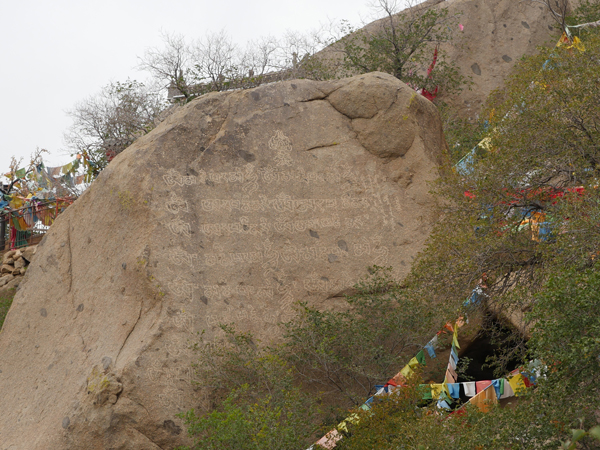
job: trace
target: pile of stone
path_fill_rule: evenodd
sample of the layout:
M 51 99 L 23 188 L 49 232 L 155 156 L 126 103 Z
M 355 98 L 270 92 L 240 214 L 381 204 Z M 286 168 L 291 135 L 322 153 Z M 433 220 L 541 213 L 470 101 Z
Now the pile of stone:
M 30 246 L 22 249 L 12 250 L 5 253 L 2 259 L 2 264 L 0 268 L 0 288 L 16 277 L 24 275 L 27 269 L 27 268 L 36 252 L 36 246 Z

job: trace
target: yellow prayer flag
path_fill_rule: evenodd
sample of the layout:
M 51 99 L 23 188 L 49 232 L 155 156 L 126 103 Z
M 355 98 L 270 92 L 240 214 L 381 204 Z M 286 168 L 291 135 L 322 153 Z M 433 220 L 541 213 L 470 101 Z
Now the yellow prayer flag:
M 583 44 L 580 39 L 576 36 L 573 38 L 573 42 L 570 48 L 575 48 L 581 52 L 585 52 L 585 48 Z
M 407 364 L 400 372 L 400 374 L 406 378 L 409 378 L 414 372 L 410 366 L 410 365 Z
M 349 423 L 355 424 L 359 423 L 360 419 L 359 415 L 355 413 L 352 413 L 348 418 L 347 416 L 346 421 L 351 422 Z
M 345 432 L 348 433 L 348 430 L 347 425 L 345 420 L 343 421 L 337 425 L 337 429 Z
M 559 47 L 564 44 L 568 44 L 569 43 L 569 39 L 566 33 L 564 32 L 563 32 L 556 45 L 556 47 Z
M 460 346 L 458 342 L 458 325 L 459 324 L 455 323 L 453 333 L 453 343 L 456 348 L 460 349 Z
M 10 205 L 12 209 L 18 209 L 22 207 L 23 206 L 23 202 L 21 198 L 14 196 L 10 202 Z
M 417 358 L 415 357 L 414 357 L 408 362 L 408 366 L 412 369 L 417 368 L 415 367 L 419 366 L 419 362 Z
M 508 379 L 508 381 L 516 396 L 517 395 L 518 397 L 520 390 L 521 392 L 525 391 L 526 387 L 526 386 L 524 382 L 522 374 L 518 374 Z
M 574 48 L 581 52 L 585 52 L 585 48 L 581 40 L 576 36 L 571 40 L 564 32 L 555 47 L 559 47 L 565 44 L 568 50 Z
M 491 139 L 490 137 L 486 137 L 480 141 L 478 145 L 481 148 L 485 150 L 490 151 L 492 150 Z
M 430 385 L 431 389 L 432 398 L 434 399 L 438 399 L 440 395 L 443 391 L 450 397 L 450 393 L 447 387 L 446 383 L 435 383 Z
M 63 174 L 68 174 L 71 170 L 73 166 L 73 164 L 72 162 L 67 164 L 63 166 L 62 165 L 62 170 L 61 170 Z

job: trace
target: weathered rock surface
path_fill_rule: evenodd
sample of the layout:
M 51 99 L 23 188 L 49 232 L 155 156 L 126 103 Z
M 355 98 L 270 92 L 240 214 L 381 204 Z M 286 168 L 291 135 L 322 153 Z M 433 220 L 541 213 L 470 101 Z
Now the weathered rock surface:
M 449 0 L 435 6 L 439 7 L 447 6 L 451 15 L 458 14 L 458 22 L 464 26 L 462 31 L 455 26 L 455 39 L 452 46 L 445 47 L 449 60 L 454 61 L 463 75 L 471 77 L 473 84 L 471 90 L 465 90 L 452 101 L 465 117 L 475 117 L 492 91 L 502 87 L 505 79 L 522 56 L 535 54 L 538 46 L 554 46 L 558 38 L 558 30 L 557 25 L 544 5 L 531 1 L 497 0 Z
M 12 273 L 8 273 L 1 277 L 0 278 L 0 288 L 1 288 L 8 285 L 15 277 Z
M 185 427 L 174 414 L 203 404 L 190 385 L 192 354 L 188 347 L 202 329 L 210 339 L 217 334 L 219 322 L 232 322 L 265 340 L 277 336 L 277 322 L 289 318 L 295 301 L 307 301 L 325 308 L 335 308 L 340 298 L 374 264 L 393 267 L 399 277 L 405 275 L 428 234 L 433 219 L 427 182 L 435 177 L 438 161 L 445 144 L 437 111 L 432 104 L 391 76 L 375 73 L 336 82 L 295 81 L 262 86 L 253 90 L 210 94 L 190 103 L 117 157 L 84 194 L 59 217 L 41 244 L 24 278 L 0 336 L 0 450 L 71 449 L 171 449 L 185 441 Z

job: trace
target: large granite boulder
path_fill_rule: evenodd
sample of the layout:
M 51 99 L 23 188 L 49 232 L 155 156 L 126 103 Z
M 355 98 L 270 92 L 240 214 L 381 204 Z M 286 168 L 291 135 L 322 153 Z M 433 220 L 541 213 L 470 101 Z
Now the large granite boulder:
M 234 323 L 265 341 L 278 337 L 277 322 L 290 318 L 294 301 L 306 301 L 324 308 L 334 308 L 370 265 L 392 266 L 399 278 L 405 275 L 428 234 L 433 220 L 428 182 L 433 179 L 445 144 L 436 107 L 399 81 L 385 74 L 374 73 L 336 82 L 293 81 L 262 86 L 252 90 L 209 94 L 187 105 L 117 157 L 84 194 L 60 217 L 39 246 L 0 334 L 0 450 L 121 449 L 170 449 L 185 442 L 185 430 L 175 413 L 203 405 L 191 385 L 193 354 L 188 347 L 204 329 L 209 340 L 219 333 L 218 323 Z

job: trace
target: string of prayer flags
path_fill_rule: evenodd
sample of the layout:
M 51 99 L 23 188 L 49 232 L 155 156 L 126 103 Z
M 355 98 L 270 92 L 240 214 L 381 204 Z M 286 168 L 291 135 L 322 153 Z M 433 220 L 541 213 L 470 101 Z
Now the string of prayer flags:
M 460 317 L 454 325 L 449 322 L 443 327 L 453 334 L 453 340 L 448 366 L 454 375 L 451 391 L 447 383 L 419 384 L 423 400 L 436 399 L 438 408 L 450 410 L 453 402 L 452 398 L 459 398 L 459 384 L 455 383 L 457 376 L 454 369 L 458 360 L 457 348 L 461 348 L 454 344 L 454 340 L 458 344 L 457 336 L 459 327 L 463 326 L 465 322 Z M 435 349 L 438 345 L 438 335 L 444 331 L 439 331 L 402 369 L 384 385 L 375 385 L 376 393 L 359 407 L 364 410 L 370 410 L 375 397 L 385 394 L 390 394 L 404 385 L 409 377 L 414 374 L 414 370 L 420 365 L 426 365 L 424 349 L 431 357 L 436 358 Z M 315 443 L 328 450 L 335 448 L 337 443 L 343 436 L 339 430 L 348 432 L 347 423 L 358 423 L 359 417 L 355 412 Z M 453 368 L 449 361 L 453 361 Z M 315 448 L 311 445 L 310 449 Z
M 360 420 L 359 414 L 353 413 L 344 420 L 337 425 L 337 427 L 326 434 L 320 439 L 315 443 L 318 445 L 326 449 L 330 450 L 334 448 L 339 440 L 341 440 L 343 436 L 339 431 L 349 432 L 348 427 L 348 423 L 357 424 Z M 364 409 L 363 407 L 366 403 L 360 408 L 363 409 L 368 410 L 371 408 L 367 405 Z M 312 448 L 315 446 L 311 446 L 311 450 Z
M 74 184 L 80 184 L 84 182 L 91 182 L 91 177 L 88 170 L 84 175 L 76 175 L 77 171 L 82 164 L 84 168 L 90 167 L 90 163 L 84 157 L 83 161 L 80 161 L 81 156 L 79 154 L 77 159 L 69 163 L 62 166 L 56 167 L 47 167 L 46 170 L 48 176 L 52 178 L 61 178 L 61 180 L 68 180 L 72 177 L 74 177 Z M 41 165 L 43 166 L 43 162 Z
M 491 145 L 491 138 L 488 136 L 483 139 L 454 165 L 453 170 L 454 170 L 461 175 L 466 176 L 472 172 L 475 161 L 476 153 L 478 146 L 486 151 L 492 150 Z M 568 26 L 565 31 L 561 36 L 556 44 L 555 48 L 565 45 L 568 50 L 576 49 L 581 52 L 585 52 L 585 47 L 582 41 L 576 36 L 571 38 L 571 36 Z M 548 68 L 554 68 L 557 66 L 551 62 L 556 55 L 556 54 L 552 53 L 542 66 L 541 70 L 545 70 Z M 459 25 L 462 32 L 462 25 Z

